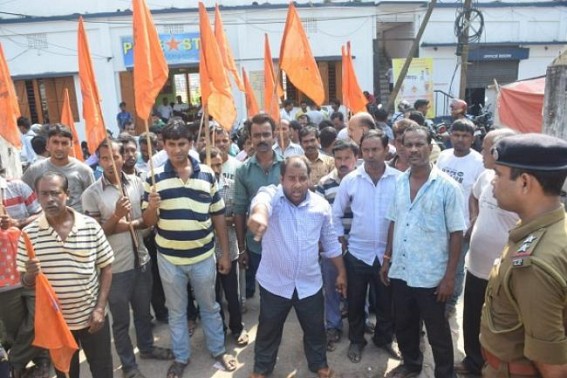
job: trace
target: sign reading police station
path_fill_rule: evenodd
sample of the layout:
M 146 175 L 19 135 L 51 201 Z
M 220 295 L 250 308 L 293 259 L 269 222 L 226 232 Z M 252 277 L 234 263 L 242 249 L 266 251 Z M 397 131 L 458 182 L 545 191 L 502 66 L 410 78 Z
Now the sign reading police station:
M 171 65 L 185 63 L 199 63 L 199 56 L 200 40 L 199 33 L 183 33 L 181 34 L 160 34 L 159 37 L 161 46 L 168 64 Z M 130 68 L 134 66 L 133 57 L 133 51 L 134 45 L 132 36 L 121 36 L 122 55 L 125 67 Z

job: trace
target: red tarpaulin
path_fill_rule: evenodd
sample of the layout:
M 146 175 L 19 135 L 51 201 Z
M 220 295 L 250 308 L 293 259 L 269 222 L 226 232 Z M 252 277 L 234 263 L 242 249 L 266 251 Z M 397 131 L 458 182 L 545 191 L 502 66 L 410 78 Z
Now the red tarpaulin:
M 542 112 L 544 101 L 545 77 L 516 82 L 506 85 L 500 87 L 500 92 L 498 98 L 498 111 L 500 122 L 503 125 L 523 133 L 527 133 L 532 132 L 541 133 L 543 121 Z

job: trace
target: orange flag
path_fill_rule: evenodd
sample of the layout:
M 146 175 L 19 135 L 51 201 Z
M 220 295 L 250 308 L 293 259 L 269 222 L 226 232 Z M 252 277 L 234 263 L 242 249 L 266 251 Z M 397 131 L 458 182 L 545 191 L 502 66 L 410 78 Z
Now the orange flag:
M 232 75 L 237 86 L 241 92 L 245 92 L 245 88 L 239 76 L 232 52 L 224 31 L 223 24 L 218 4 L 216 4 L 215 9 L 215 17 L 214 32 L 217 43 L 218 43 L 222 58 L 225 69 L 229 71 Z
M 102 115 L 101 107 L 101 103 L 91 59 L 89 45 L 84 26 L 82 17 L 79 18 L 78 39 L 78 48 L 79 76 L 82 96 L 83 98 L 83 116 L 85 123 L 86 135 L 88 147 L 91 154 L 94 154 L 99 145 L 106 137 L 106 129 Z
M 250 83 L 244 67 L 242 69 L 242 74 L 244 83 L 245 91 L 246 104 L 248 119 L 259 113 L 259 109 L 257 101 L 252 87 Z
M 14 87 L 3 51 L 2 45 L 0 43 L 0 94 L 2 94 L 0 97 L 0 136 L 13 146 L 18 148 L 22 148 L 20 132 L 17 126 L 17 119 L 20 115 L 19 107 Z
M 280 119 L 279 100 L 283 95 L 283 89 L 276 77 L 273 65 L 268 35 L 265 33 L 264 58 L 264 110 L 269 115 L 278 123 Z M 273 89 L 277 84 L 277 92 Z M 273 96 L 277 93 L 277 96 Z
M 149 118 L 157 96 L 166 82 L 169 74 L 168 67 L 151 14 L 146 4 L 145 0 L 133 0 L 133 24 L 134 46 L 134 66 L 133 70 L 134 80 L 135 109 L 138 116 L 146 121 Z
M 202 105 L 207 107 L 208 113 L 225 129 L 230 130 L 236 118 L 236 110 L 232 96 L 230 84 L 223 62 L 221 52 L 216 40 L 205 8 L 202 2 L 199 2 L 200 55 L 200 61 L 199 66 L 202 90 Z M 205 82 L 205 90 L 202 89 Z
M 366 105 L 368 101 L 361 90 L 354 70 L 351 52 L 350 42 L 347 42 L 346 49 L 345 46 L 341 46 L 342 54 L 342 82 L 343 104 L 354 113 L 366 111 Z
M 35 316 L 34 326 L 35 332 L 35 338 L 32 345 L 49 350 L 51 359 L 55 368 L 60 371 L 69 374 L 71 360 L 78 346 L 63 317 L 58 299 L 52 287 L 44 274 L 40 272 L 36 278 L 36 297 L 35 302 L 36 314 L 41 314 L 41 316 Z M 29 259 L 35 258 L 35 252 L 29 236 L 24 230 L 21 235 L 24 240 Z
M 69 128 L 72 134 L 73 138 L 73 147 L 71 151 L 71 155 L 80 161 L 84 161 L 83 155 L 80 143 L 77 132 L 75 126 L 69 99 L 68 89 L 65 87 L 64 92 L 63 106 L 61 112 L 61 123 Z
M 318 67 L 311 51 L 310 45 L 297 12 L 293 3 L 290 3 L 280 50 L 280 67 L 297 89 L 301 91 L 318 105 L 322 105 L 325 99 L 325 91 Z

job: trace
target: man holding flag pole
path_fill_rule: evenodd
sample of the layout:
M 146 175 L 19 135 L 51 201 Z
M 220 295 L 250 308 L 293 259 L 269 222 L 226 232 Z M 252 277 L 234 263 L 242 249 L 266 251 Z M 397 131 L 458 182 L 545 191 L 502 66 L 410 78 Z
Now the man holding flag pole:
M 29 258 L 25 239 L 21 238 L 18 246 L 17 265 L 24 287 L 31 288 L 36 287 L 36 278 L 41 271 L 46 276 L 59 300 L 60 308 L 64 319 L 74 338 L 84 351 L 93 377 L 100 378 L 112 378 L 113 372 L 109 326 L 106 311 L 107 300 L 112 280 L 112 272 L 111 265 L 115 257 L 102 229 L 94 219 L 83 215 L 66 206 L 68 195 L 68 179 L 60 173 L 48 171 L 42 174 L 36 182 L 35 188 L 43 214 L 24 229 L 37 251 L 36 258 Z M 68 377 L 79 378 L 79 350 L 72 354 L 69 372 L 65 374 L 54 359 L 58 378 Z M 36 317 L 36 344 L 39 337 L 50 339 L 59 336 L 57 333 L 47 338 L 54 331 L 48 327 L 39 328 L 37 322 L 41 317 Z M 43 315 L 44 310 L 40 310 L 37 302 L 36 311 Z

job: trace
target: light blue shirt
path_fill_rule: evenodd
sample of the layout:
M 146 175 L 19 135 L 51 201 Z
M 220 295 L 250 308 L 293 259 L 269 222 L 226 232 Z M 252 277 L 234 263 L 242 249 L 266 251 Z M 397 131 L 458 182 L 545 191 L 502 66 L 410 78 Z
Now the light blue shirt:
M 438 286 L 445 274 L 449 257 L 449 239 L 450 233 L 465 230 L 464 215 L 464 199 L 460 188 L 454 180 L 433 165 L 428 179 L 419 190 L 413 202 L 410 199 L 410 170 L 403 173 L 398 179 L 395 199 L 388 214 L 388 218 L 395 223 L 393 241 L 392 264 L 389 271 L 389 277 L 405 281 L 409 287 L 432 288 Z
M 262 187 L 252 201 L 251 209 L 260 204 L 267 205 L 269 216 L 268 227 L 262 239 L 262 258 L 257 272 L 256 279 L 262 287 L 271 293 L 291 300 L 296 289 L 299 300 L 316 294 L 322 287 L 321 269 L 319 263 L 319 254 L 328 259 L 341 256 L 341 246 L 334 231 L 330 206 L 326 200 L 318 195 L 308 191 L 305 200 L 297 206 L 290 202 L 284 194 L 281 184 L 277 186 L 271 185 L 267 187 Z M 319 252 L 319 241 L 322 246 L 322 253 Z
M 352 224 L 348 241 L 348 250 L 351 255 L 369 265 L 373 265 L 376 257 L 382 265 L 387 239 L 389 221 L 387 217 L 388 209 L 394 200 L 396 187 L 396 178 L 402 173 L 385 164 L 385 170 L 382 176 L 375 185 L 365 170 L 365 164 L 363 164 L 343 178 L 333 204 L 333 222 L 338 236 L 342 236 L 346 233 L 341 219 L 350 206 L 353 216 Z

